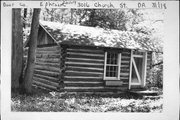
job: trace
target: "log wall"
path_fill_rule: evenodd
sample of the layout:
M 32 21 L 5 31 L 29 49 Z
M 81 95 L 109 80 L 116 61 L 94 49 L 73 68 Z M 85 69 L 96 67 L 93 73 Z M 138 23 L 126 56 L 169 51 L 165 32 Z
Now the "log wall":
M 60 48 L 60 46 L 56 46 L 52 45 L 54 46 L 39 47 L 36 51 L 36 55 L 35 68 L 33 79 L 33 85 L 36 86 L 47 89 L 54 90 L 72 91 L 74 92 L 79 91 L 88 92 L 92 92 L 99 91 L 97 92 L 106 91 L 114 91 L 128 89 L 129 80 L 130 66 L 131 51 L 128 49 L 120 49 L 117 51 L 121 52 L 121 59 L 120 78 L 120 82 L 116 83 L 112 81 L 107 81 L 103 80 L 104 68 L 104 52 L 109 50 L 102 48 L 94 48 L 88 47 L 90 48 L 66 46 L 62 45 Z M 151 62 L 152 57 L 151 52 L 148 52 L 147 71 L 150 70 Z M 106 83 L 111 84 L 115 86 L 107 86 Z M 114 85 L 118 84 L 118 86 Z
M 59 77 L 61 73 L 60 69 L 61 57 L 61 48 L 58 46 L 50 46 L 48 47 L 38 47 L 36 51 L 35 69 L 33 77 L 33 85 L 38 87 L 47 89 L 51 90 L 55 90 L 59 89 Z
M 72 47 L 73 46 L 66 48 L 66 52 L 65 65 L 66 66 L 63 79 L 64 86 L 64 90 L 69 91 L 114 91 L 118 90 L 127 89 L 128 88 L 129 76 L 130 50 L 124 50 L 122 51 L 121 60 L 121 67 L 120 80 L 122 84 L 120 84 L 117 86 L 106 86 L 105 80 L 103 80 L 104 72 L 104 51 L 107 51 L 103 48 L 88 48 Z M 113 82 L 112 79 L 111 81 L 107 81 L 109 82 Z M 121 52 L 121 50 L 118 51 Z
M 92 49 L 82 48 L 76 48 L 70 47 L 66 49 L 66 58 L 65 62 L 66 70 L 64 76 L 64 90 L 71 91 L 93 91 L 100 90 L 104 89 L 103 73 L 104 63 L 104 54 L 103 50 Z

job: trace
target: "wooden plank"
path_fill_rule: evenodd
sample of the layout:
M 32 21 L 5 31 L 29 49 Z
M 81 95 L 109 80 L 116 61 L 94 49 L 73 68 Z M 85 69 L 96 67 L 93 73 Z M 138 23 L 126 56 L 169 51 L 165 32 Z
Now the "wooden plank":
M 82 67 L 90 67 L 93 68 L 91 67 L 96 68 L 103 68 L 105 66 L 102 64 L 88 63 L 81 63 L 69 62 L 65 62 L 66 66 L 68 66 L 69 68 L 69 66 Z
M 130 64 L 130 61 L 126 61 L 125 60 L 121 61 L 121 64 Z
M 53 66 L 49 66 L 39 65 L 35 65 L 35 69 L 40 70 L 44 70 L 51 71 L 60 72 L 60 68 L 56 66 L 52 67 Z
M 93 89 L 91 90 L 96 89 L 103 89 L 105 87 L 101 86 L 103 87 L 66 87 L 65 85 L 64 89 L 83 89 L 81 90 L 89 89 Z
M 102 77 L 91 77 L 79 76 L 64 76 L 64 78 L 71 79 L 81 79 L 82 81 L 82 79 L 86 80 L 91 79 L 97 79 L 102 80 Z
M 121 64 L 121 68 L 129 68 L 129 64 Z
M 102 53 L 103 54 L 104 52 L 105 51 L 96 49 L 92 48 L 94 49 L 88 48 L 86 48 L 82 49 L 84 48 L 74 47 L 76 48 L 71 47 L 71 48 L 66 49 L 69 51 L 79 51 L 77 52 L 81 51 L 79 52 L 84 51 L 88 52 L 88 51 L 96 53 Z
M 83 69 L 84 70 L 88 69 L 86 70 L 94 70 L 95 72 L 95 70 L 99 71 L 103 71 L 103 68 L 99 68 L 89 67 L 78 67 L 74 66 L 70 66 L 67 68 L 72 68 L 72 71 L 74 67 L 75 70 Z M 78 69 L 78 68 L 79 68 L 80 69 Z
M 60 54 L 60 51 L 36 51 L 36 54 Z
M 118 81 L 105 81 L 106 86 L 122 86 L 123 82 L 119 80 L 120 81 L 116 80 Z
M 121 71 L 120 76 L 125 77 L 125 76 L 129 76 L 129 73 L 122 73 Z
M 68 58 L 67 56 L 66 61 L 71 62 L 82 62 L 95 63 L 104 63 L 104 60 L 102 59 L 94 59 L 80 58 Z
M 99 68 L 85 67 L 81 67 L 71 66 L 67 66 L 66 69 L 67 70 L 77 71 L 82 72 L 80 71 L 87 72 L 92 72 L 103 73 L 103 68 Z
M 132 61 L 136 74 L 136 75 L 138 79 L 139 83 L 141 83 L 141 79 L 136 65 L 134 58 L 133 57 Z M 132 84 L 132 83 L 131 82 L 131 84 Z M 133 84 L 134 84 L 134 83 L 133 82 Z
M 79 54 L 67 54 L 67 57 L 72 58 L 79 58 L 92 59 L 100 59 L 104 60 L 104 56 L 92 56 L 94 55 L 90 56 L 87 55 L 83 54 L 85 55 Z
M 33 87 L 44 90 L 49 91 L 54 91 L 54 90 L 41 86 L 33 84 L 32 85 Z
M 82 78 L 78 77 L 78 79 L 76 76 L 76 78 L 65 76 L 63 80 L 64 81 L 73 81 L 71 82 L 75 81 L 74 82 L 80 81 L 79 82 L 85 81 L 83 82 L 101 82 L 104 80 L 101 78 L 92 78 L 86 77 L 84 78 L 80 77 Z
M 84 53 L 71 52 L 67 52 L 67 54 L 72 55 L 79 55 L 79 54 L 83 56 L 93 56 L 104 57 L 104 54 L 96 54 Z
M 38 74 L 34 73 L 35 78 L 36 77 L 45 79 L 51 81 L 55 82 L 59 82 L 59 78 L 55 77 L 45 76 L 47 75 Z
M 36 54 L 36 58 L 60 58 L 62 56 L 59 54 Z
M 38 65 L 40 65 L 51 66 L 56 67 L 60 67 L 60 63 L 51 63 L 39 62 L 36 61 L 35 64 Z
M 63 85 L 66 87 L 103 87 L 104 85 L 104 83 L 98 83 L 94 84 L 88 83 L 67 83 Z
M 36 70 L 35 68 L 34 72 L 35 74 L 46 75 L 50 76 L 51 77 L 59 77 L 59 72 L 54 72 L 42 70 Z
M 43 55 L 41 54 L 36 54 L 36 58 L 42 58 Z
M 34 76 L 33 79 L 34 80 L 48 85 L 56 87 L 59 87 L 59 83 L 50 81 L 45 79 L 39 78 Z
M 58 46 L 54 46 L 52 47 L 47 47 L 37 48 L 36 51 L 60 51 L 62 49 Z
M 129 55 L 122 54 L 122 58 L 125 58 L 128 59 L 126 58 L 130 59 L 130 55 L 128 54 Z
M 81 71 L 76 71 L 66 70 L 66 73 L 77 73 L 86 74 L 90 74 L 103 75 L 103 73 L 101 72 L 93 72 Z
M 57 90 L 57 88 L 53 86 L 46 84 L 33 80 L 33 84 L 35 84 L 35 85 L 44 87 L 48 89 Z
M 83 53 L 87 53 L 100 54 L 104 54 L 104 51 L 100 50 L 90 49 L 92 50 L 88 49 L 69 49 L 68 47 L 67 51 L 70 52 Z
M 86 81 L 82 80 L 84 81 L 80 80 L 82 81 L 64 81 L 65 84 L 71 83 L 75 83 L 86 84 L 97 84 L 104 83 L 104 81 Z
M 60 62 L 60 58 L 36 58 L 36 61 L 39 62 L 44 62 L 55 63 L 59 63 Z
M 105 64 L 101 63 L 93 63 L 85 62 L 87 63 L 77 62 L 65 62 L 65 64 L 73 64 L 82 65 L 86 65 L 99 66 L 103 66 Z
M 65 70 L 65 76 L 81 76 L 86 77 L 84 76 L 88 77 L 92 77 L 90 76 L 95 77 L 102 77 L 103 79 L 103 74 L 96 74 L 88 72 L 83 72 L 85 73 L 79 72 L 66 72 Z

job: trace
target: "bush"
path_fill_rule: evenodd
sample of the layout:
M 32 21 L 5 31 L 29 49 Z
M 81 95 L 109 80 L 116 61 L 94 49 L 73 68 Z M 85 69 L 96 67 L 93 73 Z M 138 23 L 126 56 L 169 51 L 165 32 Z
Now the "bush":
M 163 88 L 163 65 L 159 65 L 151 69 L 147 77 L 147 87 L 154 87 Z

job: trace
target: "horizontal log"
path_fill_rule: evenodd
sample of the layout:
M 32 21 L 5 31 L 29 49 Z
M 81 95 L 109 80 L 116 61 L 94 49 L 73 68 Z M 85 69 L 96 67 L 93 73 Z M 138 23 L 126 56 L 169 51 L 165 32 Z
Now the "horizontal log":
M 83 89 L 81 90 L 89 89 L 93 89 L 91 90 L 96 89 L 103 89 L 105 87 L 101 86 L 99 87 L 64 87 L 64 89 Z
M 36 54 L 36 58 L 60 58 L 62 56 L 59 54 Z
M 104 60 L 104 56 L 92 56 L 94 55 L 91 56 L 87 55 L 83 54 L 85 55 L 79 54 L 67 54 L 66 58 L 67 57 L 72 58 L 83 58 L 87 59 L 85 58 L 90 59 L 99 59 Z
M 130 64 L 130 61 L 127 61 L 123 60 L 122 59 L 121 64 Z
M 124 58 L 129 59 L 130 59 L 130 58 L 129 54 L 128 56 L 121 56 L 121 60 L 122 58 L 126 59 Z
M 120 72 L 123 73 L 129 73 L 129 69 L 123 69 L 121 68 Z
M 60 54 L 62 52 L 60 51 L 36 51 L 36 54 Z
M 50 76 L 51 77 L 59 77 L 60 72 L 59 74 L 59 72 L 54 72 L 42 70 L 36 70 L 35 68 L 34 72 L 35 74 L 46 75 Z
M 101 63 L 94 63 L 84 62 L 86 63 L 78 62 L 65 62 L 65 64 L 74 64 L 81 65 L 85 65 L 98 66 L 103 66 L 105 64 Z
M 83 48 L 85 49 L 81 48 L 77 47 L 79 48 L 76 47 L 76 48 L 71 47 L 73 48 L 67 48 L 67 50 L 72 51 L 89 51 L 99 53 L 97 52 L 101 53 L 105 53 L 104 52 L 103 50 L 100 50 L 92 48 Z
M 102 80 L 102 77 L 92 77 L 78 76 L 64 76 L 64 78 L 69 79 L 80 79 L 80 80 L 84 79 L 84 80 L 97 79 Z
M 90 84 L 92 83 L 67 83 L 63 85 L 66 87 L 103 87 L 104 85 L 104 83 Z
M 121 77 L 120 75 L 120 81 L 121 79 L 125 79 L 129 80 L 129 76 L 124 77 L 124 76 Z
M 129 76 L 129 73 L 122 73 L 121 71 L 120 76 L 125 77 L 125 76 Z
M 130 56 L 129 58 L 127 57 L 121 57 L 121 61 L 130 61 Z
M 53 67 L 51 66 L 37 65 L 35 65 L 35 69 L 40 70 L 45 70 L 49 71 L 60 72 L 60 68 L 56 66 Z
M 69 91 L 70 93 L 70 91 L 77 92 L 115 92 L 119 91 L 126 90 L 128 89 L 127 85 L 121 85 L 123 86 L 114 87 L 110 86 L 109 88 L 108 86 L 102 87 L 65 87 L 64 89 L 65 91 Z
M 100 50 L 90 49 L 67 49 L 67 52 L 72 52 L 83 53 L 87 53 L 100 54 L 104 54 L 104 51 Z
M 55 77 L 52 77 L 45 75 L 33 73 L 35 74 L 33 76 L 44 79 L 55 82 L 59 83 L 57 82 L 59 82 L 59 78 Z
M 104 60 L 102 59 L 94 59 L 80 58 L 68 58 L 67 56 L 66 61 L 71 62 L 82 62 L 95 63 L 99 63 L 103 64 L 104 62 Z
M 82 71 L 78 71 L 66 70 L 66 73 L 77 73 L 86 74 L 90 74 L 95 75 L 93 74 L 98 75 L 103 75 L 105 73 L 99 72 L 92 72 Z
M 64 81 L 65 84 L 74 83 L 87 84 L 104 84 L 104 83 L 103 79 L 102 81 L 86 81 L 82 80 L 84 81 Z
M 109 94 L 109 92 L 114 93 L 125 91 L 129 88 L 126 86 L 121 86 L 120 89 L 110 89 L 106 88 L 96 89 L 68 89 L 68 87 L 62 91 L 73 92 L 81 92 L 85 93 L 84 92 L 90 93 L 93 92 L 91 93 L 97 92 L 95 93 L 103 94 L 108 92 Z
M 57 88 L 53 86 L 46 84 L 44 84 L 44 83 L 33 80 L 33 84 L 35 84 L 37 86 L 41 86 L 45 88 L 53 90 L 57 90 Z
M 103 68 L 105 66 L 103 64 L 89 63 L 85 63 L 71 62 L 65 62 L 66 65 L 69 66 L 83 67 L 88 67 L 99 68 Z
M 119 79 L 124 83 L 129 83 L 129 79 Z
M 43 54 L 36 54 L 36 58 L 42 58 Z
M 38 65 L 51 66 L 56 67 L 60 67 L 60 63 L 51 63 L 39 62 L 36 61 L 35 64 Z
M 33 82 L 32 86 L 36 88 L 48 91 L 55 91 L 53 90 L 39 85 L 35 85 Z
M 36 61 L 39 62 L 44 62 L 55 63 L 59 63 L 60 62 L 60 58 L 36 58 Z
M 48 85 L 56 87 L 59 87 L 59 83 L 50 81 L 45 79 L 36 77 L 34 75 L 33 80 L 34 80 Z
M 94 54 L 96 53 L 92 54 L 88 53 L 83 53 L 71 52 L 67 52 L 67 54 L 72 55 L 79 55 L 79 54 L 83 56 L 93 56 L 104 57 L 104 54 L 96 54 L 98 53 Z
M 125 55 L 126 57 L 126 55 L 130 56 L 131 54 L 131 52 L 124 51 L 120 54 L 123 56 Z
M 93 76 L 91 77 L 102 77 L 103 79 L 103 74 L 97 74 L 89 72 L 83 72 L 85 73 L 81 72 L 67 72 L 66 70 L 65 75 L 66 76 L 78 76 L 89 77 Z
M 60 51 L 62 49 L 58 46 L 54 46 L 50 47 L 46 47 L 38 48 L 35 50 L 40 51 Z
M 90 77 L 84 77 L 86 78 L 80 77 L 74 77 L 76 78 L 65 76 L 63 80 L 63 81 L 67 81 L 74 82 L 72 81 L 76 82 L 79 81 L 80 82 L 84 81 L 85 82 L 103 82 L 103 80 L 104 79 L 100 78 L 95 77 L 97 78 L 93 77 L 94 78 Z
M 119 80 L 115 81 L 107 81 L 105 82 L 106 86 L 122 86 L 123 82 L 121 81 L 117 81 Z
M 130 65 L 128 64 L 121 64 L 121 68 L 129 68 Z
M 104 72 L 104 69 L 102 68 L 86 67 L 73 66 L 69 66 L 65 69 L 68 70 L 78 71 L 91 72 Z

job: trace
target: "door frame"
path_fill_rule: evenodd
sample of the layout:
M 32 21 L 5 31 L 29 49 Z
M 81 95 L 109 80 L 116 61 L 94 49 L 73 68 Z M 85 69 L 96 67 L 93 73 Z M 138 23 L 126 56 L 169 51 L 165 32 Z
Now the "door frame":
M 146 83 L 146 76 L 147 62 L 147 51 L 139 50 L 137 51 L 142 52 L 143 52 L 143 55 L 137 55 L 132 52 L 135 50 L 131 50 L 130 66 L 129 79 L 129 89 L 131 89 L 131 86 L 136 85 L 143 87 L 145 87 Z M 138 80 L 141 82 L 139 83 L 134 83 L 130 82 L 132 81 L 132 67 L 134 63 L 135 67 L 134 65 L 136 73 L 137 71 L 136 64 L 134 60 L 134 57 L 139 57 L 143 58 L 143 62 L 142 65 L 143 63 L 142 68 L 143 66 L 142 71 L 143 71 L 142 74 L 142 79 L 140 79 L 139 73 L 137 74 Z

